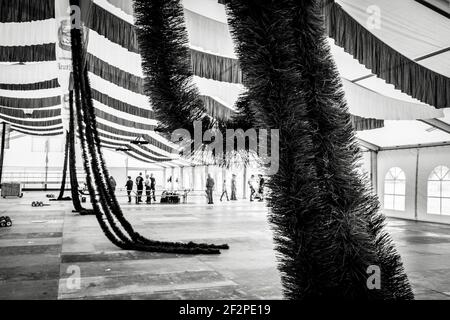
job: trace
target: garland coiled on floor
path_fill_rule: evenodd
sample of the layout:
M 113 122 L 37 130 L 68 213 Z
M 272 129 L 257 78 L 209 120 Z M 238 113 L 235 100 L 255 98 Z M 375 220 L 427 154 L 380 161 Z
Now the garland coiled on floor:
M 221 249 L 228 249 L 228 245 L 198 244 L 191 242 L 187 243 L 155 241 L 145 238 L 135 231 L 123 214 L 115 196 L 114 191 L 110 183 L 108 171 L 102 154 L 100 140 L 98 133 L 94 108 L 92 98 L 82 39 L 82 30 L 73 28 L 71 32 L 74 85 L 74 94 L 76 110 L 76 116 L 83 157 L 83 162 L 86 173 L 87 184 L 93 207 L 98 223 L 109 240 L 114 244 L 123 249 L 157 252 L 191 254 L 219 254 Z M 80 6 L 80 0 L 70 0 L 71 5 Z

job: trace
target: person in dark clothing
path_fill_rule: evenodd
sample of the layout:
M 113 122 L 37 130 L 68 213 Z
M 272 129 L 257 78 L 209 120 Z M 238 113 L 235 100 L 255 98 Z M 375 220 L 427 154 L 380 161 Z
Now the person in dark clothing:
M 114 178 L 112 177 L 114 176 L 110 176 L 110 185 L 113 190 L 113 192 L 115 192 L 117 184 Z
M 248 180 L 248 184 L 250 188 L 250 201 L 252 202 L 254 201 L 254 197 L 256 193 L 255 186 L 255 179 L 254 175 L 251 175 L 251 177 L 249 181 Z
M 128 202 L 131 203 L 131 194 L 133 187 L 133 182 L 130 175 L 129 177 L 128 175 L 128 179 L 125 186 L 127 191 L 128 197 Z
M 138 202 L 142 202 L 142 197 L 144 182 L 144 180 L 142 176 L 142 173 L 140 173 L 138 177 L 136 179 L 137 192 Z
M 153 201 L 157 202 L 156 201 L 155 191 L 156 185 L 156 181 L 152 173 L 150 176 L 150 188 L 151 194 L 153 198 Z
M 227 193 L 226 179 L 224 179 L 222 189 L 222 194 L 220 198 L 220 202 L 225 194 L 227 201 L 229 201 L 228 192 Z
M 237 191 L 237 187 L 236 176 L 235 174 L 232 175 L 231 186 L 231 200 L 233 201 L 237 200 L 236 195 Z
M 148 175 L 146 175 L 145 184 L 146 198 L 146 202 L 147 204 L 151 204 L 151 183 L 150 176 Z
M 208 177 L 206 183 L 206 191 L 208 198 L 208 204 L 214 204 L 213 199 L 213 192 L 215 183 L 214 180 L 211 176 L 211 174 L 208 174 Z
M 259 202 L 264 201 L 264 185 L 265 181 L 263 177 L 263 175 L 259 174 L 259 191 L 258 189 L 259 197 Z

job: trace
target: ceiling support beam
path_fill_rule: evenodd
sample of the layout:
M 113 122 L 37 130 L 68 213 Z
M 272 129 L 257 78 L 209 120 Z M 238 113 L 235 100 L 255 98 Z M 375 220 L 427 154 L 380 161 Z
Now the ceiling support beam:
M 445 142 L 429 143 L 418 144 L 408 145 L 395 146 L 387 147 L 383 147 L 378 151 L 385 151 L 402 150 L 415 149 L 430 148 L 437 147 L 450 146 L 450 141 L 443 141 Z
M 424 123 L 442 131 L 446 133 L 450 134 L 450 124 L 438 119 L 431 119 L 427 120 L 418 120 Z
M 381 150 L 382 149 L 378 146 L 374 144 L 359 138 L 357 140 L 360 145 L 361 146 L 369 150 L 377 152 Z

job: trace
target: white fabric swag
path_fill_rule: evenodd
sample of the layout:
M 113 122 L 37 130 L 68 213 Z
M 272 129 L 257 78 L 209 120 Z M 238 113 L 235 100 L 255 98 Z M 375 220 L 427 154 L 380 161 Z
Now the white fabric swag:
M 87 48 L 87 51 L 98 58 L 122 70 L 142 78 L 144 77 L 142 69 L 142 60 L 140 55 L 129 51 L 125 48 L 109 40 L 90 29 L 89 34 L 89 40 Z
M 382 41 L 407 57 L 413 59 L 425 56 L 446 48 L 450 48 L 450 20 L 443 16 L 429 9 L 416 1 L 408 0 L 360 0 L 356 1 L 352 0 L 337 0 L 343 9 L 378 38 Z M 450 64 L 445 63 L 445 57 L 440 55 L 435 57 L 448 67 L 436 71 L 444 75 L 450 76 Z M 418 62 L 427 67 L 427 59 Z
M 227 57 L 236 58 L 233 41 L 231 37 L 228 25 L 213 19 L 204 16 L 184 8 L 184 16 L 190 44 L 193 48 L 200 49 L 205 52 L 211 53 Z
M 0 23 L 0 46 L 26 46 L 48 44 L 57 42 L 57 35 L 55 32 L 55 27 L 56 23 L 55 19 L 49 19 L 45 20 L 19 23 Z
M 54 79 L 58 77 L 58 66 L 56 61 L 45 61 L 47 62 L 42 62 L 22 64 L 0 64 L 0 83 L 7 84 L 27 84 L 41 82 L 50 80 Z
M 89 76 L 92 88 L 102 93 L 106 94 L 112 98 L 146 110 L 153 110 L 149 102 L 149 98 L 147 96 L 136 93 L 114 84 L 92 73 L 89 73 Z
M 122 119 L 123 119 L 144 124 L 156 126 L 158 124 L 156 120 L 154 119 L 150 119 L 133 115 L 125 112 L 120 111 L 103 104 L 104 103 L 98 102 L 100 101 L 93 100 L 95 108 L 109 114 L 113 115 Z
M 130 5 L 132 10 L 132 1 L 126 0 L 127 1 L 121 0 L 116 1 L 106 0 L 93 0 L 94 3 L 123 20 L 131 24 L 134 24 L 134 17 L 132 11 L 130 14 L 125 11 L 131 11 L 127 9 L 129 9 Z M 124 5 L 120 4 L 122 3 L 126 3 Z M 127 3 L 124 2 L 129 2 Z
M 418 103 L 412 103 L 384 96 L 353 83 L 347 80 L 343 79 L 343 83 L 350 114 L 367 118 L 390 120 L 408 120 L 425 119 L 438 118 L 443 116 L 442 110 L 438 110 L 430 106 Z
M 51 89 L 27 90 L 28 91 L 14 90 L 8 90 L 0 89 L 0 97 L 18 98 L 31 99 L 45 98 L 58 96 L 61 92 L 60 88 L 53 88 Z

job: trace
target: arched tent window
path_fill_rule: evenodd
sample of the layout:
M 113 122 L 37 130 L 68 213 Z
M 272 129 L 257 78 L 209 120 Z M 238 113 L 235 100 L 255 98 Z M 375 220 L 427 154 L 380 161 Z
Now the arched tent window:
M 406 179 L 404 171 L 401 168 L 395 167 L 390 169 L 387 173 L 385 177 L 384 200 L 384 208 L 390 210 L 401 211 L 405 211 L 405 201 L 406 183 Z
M 450 215 L 450 168 L 443 166 L 439 166 L 433 170 L 428 179 L 428 188 L 427 211 L 428 214 Z

